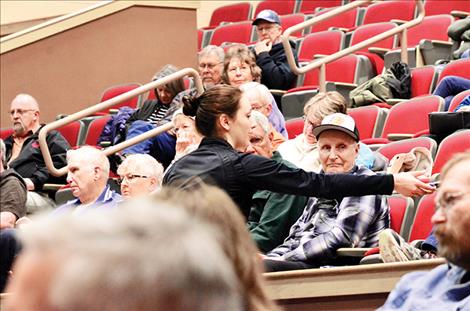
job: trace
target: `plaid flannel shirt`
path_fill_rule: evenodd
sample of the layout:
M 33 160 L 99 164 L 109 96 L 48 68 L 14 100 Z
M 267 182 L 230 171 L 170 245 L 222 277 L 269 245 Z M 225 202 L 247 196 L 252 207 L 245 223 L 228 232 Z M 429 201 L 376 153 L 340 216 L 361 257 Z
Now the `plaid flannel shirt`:
M 335 257 L 336 250 L 341 247 L 374 247 L 378 245 L 378 234 L 384 229 L 390 226 L 389 206 L 385 196 L 377 195 L 356 197 L 345 197 L 339 201 L 311 197 L 302 215 L 291 228 L 289 235 L 283 243 L 267 254 L 268 257 L 281 257 L 285 260 L 292 261 L 320 262 Z M 368 169 L 355 166 L 351 172 L 353 174 L 361 174 L 370 175 L 375 174 Z

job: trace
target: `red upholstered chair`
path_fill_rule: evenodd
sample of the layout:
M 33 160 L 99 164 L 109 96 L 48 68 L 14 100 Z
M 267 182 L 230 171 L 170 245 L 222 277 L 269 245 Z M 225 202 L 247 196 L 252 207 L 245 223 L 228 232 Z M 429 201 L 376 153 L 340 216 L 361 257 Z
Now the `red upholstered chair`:
M 325 8 L 335 7 L 340 6 L 343 4 L 343 0 L 302 0 L 300 1 L 299 12 L 301 12 L 307 14 L 311 14 L 317 12 L 318 9 Z
M 203 38 L 204 34 L 204 31 L 200 29 L 198 29 L 198 45 L 197 47 L 199 52 L 203 46 L 202 45 Z
M 415 1 L 384 1 L 372 4 L 366 8 L 364 15 L 363 21 L 363 25 L 382 22 L 387 22 L 395 19 L 408 21 L 414 19 L 415 9 Z
M 348 114 L 355 120 L 356 126 L 359 132 L 361 140 L 369 138 L 378 137 L 382 129 L 387 115 L 386 111 L 375 106 L 366 106 L 362 107 L 353 108 L 348 110 Z
M 308 34 L 301 42 L 298 53 L 298 58 L 300 62 L 307 61 L 311 61 L 316 54 L 329 55 L 334 54 L 342 49 L 345 35 L 342 31 L 334 30 L 329 31 L 322 31 L 314 33 Z
M 80 121 L 75 121 L 56 129 L 56 130 L 62 134 L 62 135 L 68 142 L 72 147 L 80 144 L 79 138 L 83 127 L 83 123 Z
M 283 31 L 284 30 L 305 21 L 305 15 L 302 13 L 297 13 L 295 14 L 286 15 L 280 16 L 280 18 Z M 300 31 L 290 34 L 293 36 L 298 37 L 302 37 L 304 33 L 304 31 Z
M 319 22 L 311 26 L 310 33 L 314 33 L 320 31 L 328 30 L 330 27 L 345 28 L 349 29 L 355 27 L 357 22 L 358 16 L 358 10 L 357 8 L 345 12 L 325 20 Z M 332 9 L 325 9 L 315 14 L 315 16 L 321 15 L 331 10 Z
M 470 96 L 470 90 L 466 90 L 456 95 L 452 100 L 449 107 L 448 111 L 453 112 L 462 101 L 468 96 Z
M 416 138 L 405 139 L 400 141 L 392 142 L 388 143 L 377 149 L 377 151 L 390 160 L 397 154 L 402 153 L 406 153 L 410 152 L 412 148 L 418 147 L 422 147 L 426 148 L 430 151 L 433 158 L 435 157 L 437 149 L 437 144 L 435 140 L 431 138 L 427 137 L 420 137 Z
M 445 163 L 456 153 L 462 152 L 470 150 L 470 129 L 466 129 L 454 133 L 445 138 L 440 144 L 438 149 L 433 167 L 432 174 L 440 173 L 441 170 Z
M 137 88 L 141 86 L 140 84 L 136 83 L 127 84 L 123 85 L 113 86 L 109 88 L 104 91 L 99 102 L 103 102 L 107 100 L 130 91 Z M 141 99 L 141 95 L 137 96 L 122 102 L 109 108 L 105 111 L 95 115 L 102 115 L 109 114 L 109 109 L 118 109 L 124 106 L 128 106 L 135 109 L 139 106 Z
M 428 95 L 432 93 L 436 84 L 437 76 L 437 72 L 434 66 L 425 66 L 411 69 L 411 98 L 423 95 Z
M 431 231 L 432 227 L 431 218 L 435 211 L 435 205 L 434 200 L 436 193 L 431 194 L 423 196 L 419 201 L 417 207 L 415 216 L 412 224 L 408 241 L 412 241 L 417 240 L 426 239 Z
M 252 5 L 248 2 L 241 2 L 239 3 L 231 4 L 222 6 L 214 10 L 211 16 L 209 27 L 214 28 L 218 26 L 224 22 L 237 22 L 249 20 L 251 17 L 252 9 Z
M 303 132 L 304 122 L 303 116 L 298 118 L 294 118 L 294 119 L 287 120 L 285 124 L 289 139 L 292 139 L 299 135 Z
M 96 146 L 98 141 L 98 139 L 102 132 L 104 127 L 108 121 L 111 117 L 112 116 L 103 116 L 105 117 L 100 117 L 92 119 L 88 126 L 84 140 L 84 144 L 87 145 Z
M 389 204 L 390 210 L 390 228 L 392 229 L 406 239 L 409 233 L 409 219 L 411 219 L 414 213 L 414 203 L 412 199 L 408 197 L 404 197 L 399 195 L 394 195 L 387 198 Z
M 218 26 L 214 31 L 210 40 L 210 45 L 219 45 L 219 46 L 223 43 L 240 43 L 247 44 L 252 42 L 252 33 L 253 27 L 250 20 L 249 21 L 241 22 L 230 24 Z
M 394 134 L 398 134 L 403 138 L 411 138 L 416 135 L 425 134 L 429 129 L 428 114 L 432 112 L 443 111 L 444 101 L 441 97 L 431 95 L 431 96 L 420 97 L 399 103 L 393 106 L 390 110 L 387 118 L 385 122 L 384 128 L 380 138 L 376 138 L 368 139 L 362 142 L 369 144 L 382 144 L 390 142 L 390 138 L 394 139 Z
M 11 128 L 3 128 L 1 129 L 0 130 L 0 139 L 6 140 L 5 139 L 8 137 L 13 133 L 13 129 Z
M 439 77 L 438 84 L 444 77 L 449 76 L 457 76 L 462 77 L 468 79 L 470 79 L 470 58 L 465 58 L 467 59 L 461 59 L 453 61 L 446 65 L 439 75 Z
M 293 14 L 295 9 L 295 0 L 266 0 L 259 2 L 254 15 L 253 14 L 253 18 L 256 18 L 257 14 L 263 10 L 268 9 L 272 10 L 276 12 L 280 15 L 284 15 Z
M 441 14 L 449 14 L 453 11 L 459 11 L 470 12 L 470 1 L 452 0 L 444 0 L 446 1 L 438 0 L 426 0 L 424 3 L 424 8 L 427 16 Z

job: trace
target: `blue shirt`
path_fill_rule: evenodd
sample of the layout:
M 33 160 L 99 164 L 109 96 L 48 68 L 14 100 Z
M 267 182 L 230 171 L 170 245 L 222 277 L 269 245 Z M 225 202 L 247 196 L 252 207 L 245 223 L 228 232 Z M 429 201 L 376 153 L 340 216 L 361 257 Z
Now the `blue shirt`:
M 96 201 L 92 204 L 85 208 L 102 208 L 100 207 L 112 208 L 116 207 L 118 203 L 122 202 L 123 198 L 119 194 L 114 191 L 110 189 L 108 184 Z M 77 199 L 71 200 L 56 209 L 53 214 L 60 213 L 64 211 L 68 211 L 72 209 L 75 209 L 83 204 L 78 198 Z
M 383 311 L 390 310 L 411 310 L 444 311 L 470 310 L 470 272 L 460 267 L 450 264 L 443 264 L 430 271 L 422 271 L 410 273 L 401 278 L 383 306 L 377 310 Z

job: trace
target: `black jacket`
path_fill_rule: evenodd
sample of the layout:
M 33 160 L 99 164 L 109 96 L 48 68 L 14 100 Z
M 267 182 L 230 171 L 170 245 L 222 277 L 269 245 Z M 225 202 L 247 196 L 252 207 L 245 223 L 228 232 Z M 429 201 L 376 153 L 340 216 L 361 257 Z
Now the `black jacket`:
M 240 208 L 245 217 L 249 216 L 252 196 L 256 190 L 268 190 L 282 193 L 329 198 L 340 198 L 348 196 L 358 196 L 374 194 L 391 194 L 394 186 L 393 175 L 386 175 L 362 176 L 342 174 L 319 174 L 296 169 L 266 158 L 251 154 L 238 153 L 230 144 L 223 140 L 215 138 L 204 138 L 198 149 L 183 157 L 172 165 L 165 174 L 162 185 L 175 185 L 193 176 L 198 176 L 207 183 L 215 185 L 225 190 Z
M 46 182 L 57 183 L 65 183 L 65 177 L 59 178 L 50 175 L 45 165 L 38 141 L 38 134 L 42 127 L 36 132 L 26 139 L 17 158 L 10 163 L 9 162 L 9 167 L 13 169 L 24 178 L 30 178 L 35 187 L 35 191 L 40 191 Z M 66 166 L 66 151 L 71 147 L 65 139 L 58 131 L 50 131 L 47 135 L 46 140 L 55 167 L 60 168 Z M 6 149 L 6 158 L 8 162 L 11 157 L 13 142 L 13 136 L 9 136 L 5 141 Z
M 276 43 L 269 52 L 263 52 L 257 55 L 256 56 L 256 63 L 262 70 L 261 83 L 270 89 L 287 90 L 295 86 L 297 76 L 291 70 L 288 63 L 284 48 L 282 43 Z M 290 44 L 293 50 L 296 64 L 298 64 L 296 45 L 294 42 L 290 41 Z

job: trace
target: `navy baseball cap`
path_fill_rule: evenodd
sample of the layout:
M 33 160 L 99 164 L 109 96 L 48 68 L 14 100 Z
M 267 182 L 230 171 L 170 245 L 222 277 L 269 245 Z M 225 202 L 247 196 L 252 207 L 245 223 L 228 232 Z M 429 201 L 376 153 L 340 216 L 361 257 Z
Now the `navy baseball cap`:
M 275 23 L 279 25 L 281 25 L 281 24 L 279 16 L 275 11 L 267 9 L 268 10 L 263 10 L 260 12 L 258 14 L 252 24 L 252 25 L 256 25 L 261 21 L 266 21 L 271 23 Z

